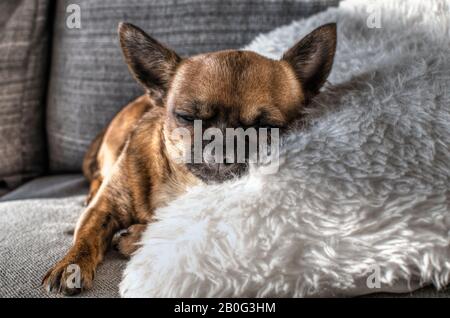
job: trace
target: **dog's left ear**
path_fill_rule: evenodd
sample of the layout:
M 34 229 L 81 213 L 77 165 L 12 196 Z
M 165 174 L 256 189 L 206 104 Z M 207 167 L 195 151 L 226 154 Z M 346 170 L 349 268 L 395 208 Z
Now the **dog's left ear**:
M 152 38 L 139 28 L 129 23 L 120 23 L 118 31 L 120 40 L 120 44 L 126 61 L 130 70 L 134 76 L 144 87 L 153 99 L 161 104 L 166 95 L 170 81 L 173 76 L 178 65 L 182 59 L 173 51 Z
M 331 70 L 335 53 L 337 40 L 336 27 L 336 23 L 330 23 L 317 28 L 306 36 L 291 48 L 283 55 L 282 60 L 287 61 L 293 68 L 295 73 L 303 88 L 307 99 L 311 98 L 317 94 L 322 86 L 325 82 Z

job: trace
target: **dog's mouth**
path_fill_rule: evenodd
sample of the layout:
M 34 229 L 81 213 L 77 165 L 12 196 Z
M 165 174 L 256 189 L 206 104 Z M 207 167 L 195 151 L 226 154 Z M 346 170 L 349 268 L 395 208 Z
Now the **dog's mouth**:
M 210 164 L 206 163 L 187 163 L 186 165 L 189 170 L 193 174 L 198 178 L 204 182 L 208 184 L 216 183 L 220 183 L 240 177 L 244 175 L 248 172 L 248 163 L 235 163 L 231 164 L 221 163 L 214 163 Z

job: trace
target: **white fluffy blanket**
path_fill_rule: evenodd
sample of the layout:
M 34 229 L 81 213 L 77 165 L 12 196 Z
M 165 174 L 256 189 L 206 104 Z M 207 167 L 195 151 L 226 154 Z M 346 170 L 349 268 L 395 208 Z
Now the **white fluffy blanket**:
M 151 224 L 142 239 L 142 246 L 127 265 L 120 288 L 123 297 L 237 297 L 357 295 L 382 291 L 408 291 L 429 283 L 441 288 L 450 281 L 450 1 L 442 0 L 426 1 L 381 1 L 344 1 L 340 6 L 259 37 L 247 48 L 275 58 L 300 38 L 321 24 L 337 21 L 338 27 L 338 48 L 329 87 L 315 100 L 311 113 L 312 126 L 287 138 L 281 154 L 281 165 L 278 174 L 267 175 L 254 168 L 248 177 L 221 185 L 197 187 L 165 208 L 156 211 L 159 222 Z M 368 28 L 367 20 L 371 25 L 381 22 L 381 28 Z

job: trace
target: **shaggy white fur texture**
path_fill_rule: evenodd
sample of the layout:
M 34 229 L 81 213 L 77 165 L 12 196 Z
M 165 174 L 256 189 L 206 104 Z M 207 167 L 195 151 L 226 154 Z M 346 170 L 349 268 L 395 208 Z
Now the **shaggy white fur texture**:
M 338 50 L 329 85 L 310 108 L 311 127 L 288 137 L 282 149 L 279 173 L 266 175 L 256 168 L 247 177 L 221 185 L 197 187 L 165 208 L 156 211 L 159 222 L 151 224 L 142 239 L 142 246 L 132 258 L 125 271 L 120 290 L 123 297 L 235 297 L 356 295 L 382 291 L 406 291 L 431 283 L 440 289 L 450 281 L 450 1 L 394 1 L 344 1 L 340 6 L 259 37 L 247 48 L 277 59 L 284 50 L 320 24 L 337 21 L 338 27 Z M 378 11 L 381 18 L 381 28 L 367 28 L 367 18 Z M 377 273 L 382 285 L 376 289 Z

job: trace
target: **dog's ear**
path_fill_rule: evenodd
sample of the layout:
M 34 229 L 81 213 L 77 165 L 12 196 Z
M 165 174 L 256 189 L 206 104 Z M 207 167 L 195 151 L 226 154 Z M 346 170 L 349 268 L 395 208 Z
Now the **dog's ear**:
M 156 41 L 139 28 L 129 23 L 120 23 L 118 30 L 120 40 L 120 44 L 127 64 L 134 77 L 141 83 L 155 101 L 163 102 L 167 92 L 170 81 L 175 72 L 177 65 L 181 62 L 181 58 L 173 51 Z
M 307 100 L 317 94 L 322 86 L 325 82 L 331 70 L 335 53 L 337 40 L 336 27 L 336 23 L 331 23 L 322 26 L 316 29 L 303 38 L 283 55 L 282 60 L 287 61 L 293 68 L 299 81 L 300 81 L 305 92 Z

